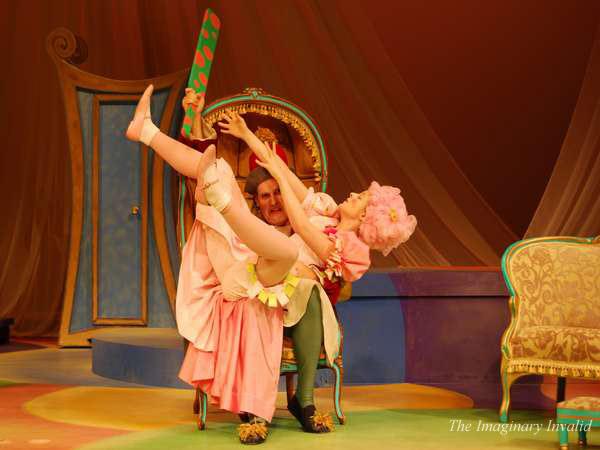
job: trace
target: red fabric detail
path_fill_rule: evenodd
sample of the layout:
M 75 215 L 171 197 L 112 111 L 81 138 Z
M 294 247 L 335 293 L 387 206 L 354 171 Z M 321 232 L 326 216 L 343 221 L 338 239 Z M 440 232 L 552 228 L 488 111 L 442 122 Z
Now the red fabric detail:
M 330 301 L 333 306 L 335 306 L 339 298 L 341 290 L 341 280 L 332 281 L 325 277 L 322 285 L 324 290 L 327 294 Z
M 279 157 L 286 163 L 287 166 L 288 162 L 287 156 L 284 149 L 278 144 L 276 144 L 276 152 Z M 256 154 L 252 153 L 251 154 L 249 158 L 249 170 L 251 171 L 257 167 L 258 167 Z
M 346 230 L 339 230 L 333 226 L 328 226 L 323 229 L 323 233 L 334 243 L 336 247 L 333 252 L 325 263 L 324 271 L 327 279 L 333 275 L 334 278 L 340 277 L 344 280 L 350 282 L 356 281 L 363 276 L 370 266 L 370 251 L 368 246 L 358 238 L 355 232 Z M 339 246 L 341 241 L 341 249 Z
M 212 144 L 217 145 L 216 139 L 196 140 L 189 139 L 182 135 L 180 135 L 178 139 L 179 141 L 187 146 L 192 148 L 200 152 L 204 152 L 208 146 Z
M 338 229 L 332 226 L 328 226 L 323 229 L 323 231 L 324 233 L 329 236 L 330 235 L 334 235 L 337 233 Z

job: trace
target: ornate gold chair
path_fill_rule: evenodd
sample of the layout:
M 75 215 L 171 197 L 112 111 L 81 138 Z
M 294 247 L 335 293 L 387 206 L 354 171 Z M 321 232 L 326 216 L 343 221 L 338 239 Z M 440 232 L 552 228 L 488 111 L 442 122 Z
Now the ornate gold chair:
M 327 179 L 327 159 L 324 144 L 316 124 L 301 108 L 283 99 L 265 94 L 261 89 L 249 88 L 241 94 L 219 100 L 206 107 L 203 113 L 204 120 L 208 126 L 213 127 L 224 118 L 225 112 L 234 111 L 242 115 L 250 128 L 254 131 L 259 127 L 267 128 L 274 133 L 279 144 L 285 149 L 289 165 L 306 185 L 318 191 L 325 191 Z M 224 158 L 230 165 L 243 192 L 249 170 L 249 158 L 251 151 L 243 142 L 229 135 L 219 134 L 217 141 L 217 156 Z M 187 232 L 191 227 L 194 211 L 193 195 L 188 195 L 195 187 L 194 180 L 185 180 L 180 187 L 179 235 L 187 236 Z M 331 367 L 328 363 L 322 350 L 318 367 L 333 370 L 335 381 L 333 392 L 335 409 L 340 425 L 346 421 L 340 405 L 341 391 L 343 375 L 343 361 L 342 357 L 343 337 L 342 332 L 342 343 L 339 354 Z M 288 401 L 293 395 L 293 376 L 297 369 L 292 339 L 285 337 L 282 352 L 281 374 L 286 376 L 286 388 Z M 201 431 L 205 427 L 207 410 L 207 394 L 196 388 L 193 410 L 197 417 L 198 427 Z M 349 298 L 347 290 L 340 298 Z M 251 204 L 252 200 L 248 195 L 247 200 Z
M 289 165 L 306 186 L 312 187 L 317 191 L 325 191 L 327 184 L 327 157 L 325 147 L 316 123 L 299 107 L 283 99 L 266 94 L 263 90 L 256 88 L 247 88 L 243 93 L 218 100 L 207 106 L 203 112 L 203 119 L 209 127 L 216 127 L 216 123 L 224 119 L 225 111 L 235 111 L 243 116 L 250 129 L 254 131 L 259 127 L 267 128 L 275 134 L 279 143 L 285 150 Z M 251 151 L 243 142 L 232 136 L 219 133 L 217 141 L 217 157 L 222 157 L 228 162 L 235 174 L 241 190 L 244 191 L 245 181 L 249 173 L 249 158 Z M 195 180 L 187 179 L 180 185 L 180 209 L 178 217 L 178 237 L 182 244 L 186 241 L 181 239 L 182 229 L 185 236 L 189 231 L 194 219 L 195 207 L 193 195 L 188 195 L 195 187 Z M 246 198 L 251 206 L 252 199 L 246 193 Z
M 503 398 L 500 410 L 500 421 L 507 422 L 510 404 L 510 388 L 514 381 L 523 375 L 536 374 L 555 375 L 559 377 L 558 401 L 564 400 L 564 384 L 560 381 L 566 377 L 592 379 L 600 379 L 600 238 L 554 237 L 521 240 L 507 249 L 502 260 L 502 269 L 511 296 L 509 302 L 511 321 L 501 340 L 501 376 L 503 391 Z

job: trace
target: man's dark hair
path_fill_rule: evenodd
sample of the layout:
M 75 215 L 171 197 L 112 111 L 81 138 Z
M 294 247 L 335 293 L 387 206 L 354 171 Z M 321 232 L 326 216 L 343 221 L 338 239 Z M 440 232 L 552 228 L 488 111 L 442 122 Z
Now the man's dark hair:
M 264 168 L 259 166 L 252 170 L 247 177 L 246 180 L 245 189 L 244 187 L 245 192 L 253 196 L 256 196 L 258 190 L 258 186 L 263 182 L 267 180 L 272 179 L 273 177 L 268 170 Z

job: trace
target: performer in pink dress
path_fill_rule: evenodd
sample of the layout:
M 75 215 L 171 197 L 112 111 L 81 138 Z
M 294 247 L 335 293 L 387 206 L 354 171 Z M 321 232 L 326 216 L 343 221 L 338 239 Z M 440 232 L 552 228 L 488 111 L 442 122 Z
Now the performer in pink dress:
M 263 143 L 249 130 L 241 116 L 235 112 L 226 116 L 225 121 L 219 123 L 223 131 L 245 141 L 259 159 L 258 164 L 268 169 L 278 183 L 284 202 L 285 208 L 295 233 L 291 238 L 299 250 L 299 260 L 312 269 L 318 279 L 356 281 L 364 272 L 353 274 L 353 255 L 366 255 L 368 261 L 368 249 L 379 250 L 385 256 L 411 236 L 417 226 L 416 218 L 408 213 L 399 189 L 391 186 L 382 186 L 373 181 L 368 189 L 358 194 L 352 193 L 339 207 L 330 196 L 324 193 L 315 194 L 313 190 L 307 188 L 302 182 L 276 154 L 275 147 L 270 148 Z M 218 181 L 211 172 L 208 176 L 213 178 L 204 187 L 210 190 Z M 233 216 L 227 211 L 223 211 L 224 217 L 229 221 L 228 216 Z M 228 196 L 225 186 L 222 195 Z
M 281 326 L 296 324 L 305 312 L 314 288 L 320 291 L 325 349 L 331 361 L 337 354 L 337 324 L 329 302 L 318 280 L 324 276 L 328 279 L 343 278 L 351 281 L 361 276 L 369 266 L 368 244 L 386 253 L 409 237 L 417 222 L 408 214 L 398 190 L 373 183 L 368 191 L 353 195 L 336 209 L 334 201 L 321 201 L 327 206 L 319 209 L 317 199 L 324 198 L 309 191 L 254 135 L 243 130 L 245 125 L 239 116 L 231 116 L 223 126 L 224 132 L 236 135 L 238 124 L 250 146 L 279 183 L 290 220 L 299 237 L 288 238 L 251 214 L 230 169 L 223 160 L 215 161 L 215 148 L 211 145 L 203 156 L 163 134 L 152 124 L 149 113 L 149 101 L 152 90 L 150 86 L 143 95 L 127 133 L 128 138 L 141 141 L 153 148 L 181 174 L 199 179 L 197 215 L 189 241 L 183 253 L 178 292 L 178 324 L 181 334 L 193 343 L 182 368 L 182 376 L 202 388 L 221 407 L 236 412 L 250 412 L 267 420 L 271 419 L 274 407 L 281 351 Z M 308 406 L 304 400 L 295 399 L 296 403 L 288 406 L 304 427 L 315 429 L 315 417 L 306 414 Z M 323 220 L 330 226 L 320 229 L 314 223 Z M 308 200 L 309 207 L 304 211 L 302 203 Z M 212 208 L 204 204 L 204 195 Z M 179 310 L 187 311 L 180 317 Z

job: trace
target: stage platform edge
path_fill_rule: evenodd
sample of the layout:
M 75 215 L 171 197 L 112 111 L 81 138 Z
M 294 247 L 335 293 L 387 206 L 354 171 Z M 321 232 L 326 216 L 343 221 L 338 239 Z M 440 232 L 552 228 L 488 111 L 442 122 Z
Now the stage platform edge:
M 192 388 L 178 379 L 177 375 L 184 355 L 184 340 L 174 328 L 134 328 L 117 327 L 98 330 L 92 339 L 92 371 L 96 374 L 107 378 L 145 385 L 159 387 Z
M 497 383 L 500 359 L 499 343 L 501 334 L 510 320 L 506 302 L 508 295 L 499 267 L 454 267 L 449 268 L 407 268 L 391 270 L 374 269 L 353 285 L 352 299 L 337 305 L 338 316 L 344 327 L 344 383 L 352 385 L 398 383 L 409 382 L 423 384 L 464 383 L 467 379 L 470 384 Z M 130 328 L 116 327 L 96 330 L 92 339 L 93 372 L 104 377 L 151 386 L 174 387 L 189 387 L 176 377 L 184 355 L 185 342 L 173 328 Z M 329 371 L 320 370 L 317 377 L 317 386 L 329 386 L 333 380 Z

